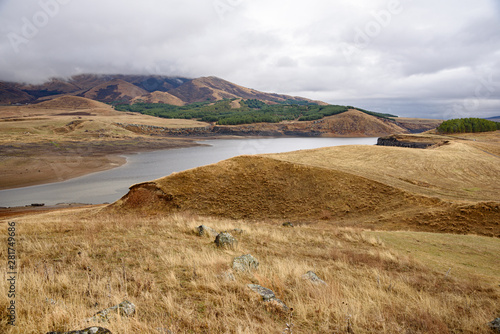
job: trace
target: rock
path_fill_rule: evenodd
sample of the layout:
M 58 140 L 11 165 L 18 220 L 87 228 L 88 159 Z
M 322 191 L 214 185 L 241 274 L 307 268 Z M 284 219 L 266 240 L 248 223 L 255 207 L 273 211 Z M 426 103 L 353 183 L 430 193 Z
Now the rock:
M 327 285 L 326 282 L 321 279 L 312 271 L 308 271 L 306 274 L 302 275 L 302 278 L 310 281 L 314 284 L 320 284 Z
M 119 304 L 104 310 L 98 312 L 93 316 L 86 321 L 89 322 L 109 322 L 109 315 L 118 314 L 123 317 L 127 317 L 132 316 L 135 312 L 136 308 L 134 304 L 128 301 L 124 301 Z
M 216 245 L 221 248 L 235 248 L 238 242 L 232 235 L 226 232 L 225 232 L 218 234 L 215 240 Z
M 209 236 L 216 237 L 219 233 L 215 230 L 209 227 L 204 225 L 201 225 L 197 227 L 197 231 L 200 237 L 201 236 Z
M 496 318 L 496 319 L 489 323 L 489 327 L 493 330 L 499 333 L 500 333 L 500 318 Z
M 293 223 L 289 222 L 286 222 L 281 225 L 284 227 L 292 227 L 292 228 L 294 227 Z
M 232 266 L 233 270 L 243 272 L 247 271 L 256 270 L 258 269 L 259 263 L 257 259 L 250 254 L 246 254 L 235 258 L 233 260 Z
M 262 298 L 264 302 L 268 302 L 274 304 L 275 304 L 280 307 L 285 311 L 289 309 L 284 302 L 277 298 L 276 297 L 273 291 L 267 288 L 254 284 L 248 284 L 247 286 L 253 291 L 259 294 Z
M 108 329 L 100 327 L 90 327 L 82 330 L 78 330 L 66 332 L 49 332 L 46 334 L 113 334 Z

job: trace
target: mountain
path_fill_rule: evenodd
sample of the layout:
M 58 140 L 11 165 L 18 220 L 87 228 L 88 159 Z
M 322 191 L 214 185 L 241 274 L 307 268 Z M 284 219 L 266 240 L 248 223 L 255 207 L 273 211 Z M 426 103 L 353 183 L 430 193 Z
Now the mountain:
M 31 101 L 35 98 L 26 92 L 22 90 L 17 88 L 12 84 L 0 82 L 0 104 L 7 104 L 26 103 Z
M 186 104 L 186 103 L 177 97 L 167 92 L 156 91 L 151 93 L 134 98 L 131 102 L 134 103 L 138 102 L 153 103 L 161 103 L 179 106 L 182 106 Z
M 298 101 L 314 102 L 321 105 L 326 105 L 326 103 L 305 98 L 272 93 L 266 93 L 244 87 L 213 76 L 190 79 L 183 77 L 172 77 L 156 75 L 111 75 L 79 74 L 68 79 L 54 78 L 42 84 L 36 85 L 31 85 L 19 83 L 0 82 L 0 104 L 8 104 L 22 102 L 28 102 L 35 103 L 63 95 L 81 96 L 103 102 L 110 103 L 119 101 L 128 102 L 141 100 L 145 102 L 181 105 L 197 102 L 214 101 L 225 99 L 255 99 L 270 103 L 276 103 L 289 100 Z
M 169 93 L 188 103 L 207 101 L 218 101 L 224 99 L 242 98 L 245 99 L 255 99 L 271 103 L 281 102 L 289 100 L 298 101 L 303 101 L 314 102 L 311 100 L 299 97 L 294 97 L 285 95 L 261 92 L 253 89 L 246 88 L 219 78 L 211 76 L 212 77 L 203 77 L 191 80 L 187 82 L 175 89 L 169 91 Z M 325 103 L 317 101 L 318 104 L 325 104 Z
M 496 122 L 500 122 L 500 116 L 497 116 L 493 117 L 487 118 L 487 120 L 495 121 Z
M 98 101 L 104 102 L 108 102 L 121 101 L 128 102 L 135 98 L 139 96 L 145 95 L 149 92 L 133 84 L 128 82 L 121 79 L 115 79 L 98 85 L 84 93 L 81 96 Z

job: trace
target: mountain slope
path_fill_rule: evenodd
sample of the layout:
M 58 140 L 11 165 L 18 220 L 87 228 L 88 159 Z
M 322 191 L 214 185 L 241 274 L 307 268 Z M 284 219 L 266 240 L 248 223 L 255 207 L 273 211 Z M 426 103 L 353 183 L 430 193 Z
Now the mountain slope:
M 133 99 L 132 99 L 131 103 L 141 102 L 150 103 L 160 103 L 173 105 L 178 106 L 182 106 L 186 103 L 177 97 L 167 92 L 156 91 L 151 93 L 137 97 Z
M 119 79 L 115 79 L 96 86 L 93 88 L 82 94 L 82 96 L 91 99 L 103 102 L 126 101 L 130 101 L 134 98 L 147 94 L 147 91 L 123 80 Z
M 266 93 L 240 86 L 219 78 L 211 76 L 194 79 L 185 83 L 179 87 L 169 91 L 169 93 L 188 103 L 207 101 L 216 101 L 224 99 L 240 98 L 247 99 L 256 99 L 267 102 L 271 102 L 291 100 L 302 101 L 313 101 L 308 99 L 277 94 Z
M 22 90 L 15 87 L 14 85 L 0 82 L 0 104 L 5 104 L 26 103 L 31 101 L 35 98 Z

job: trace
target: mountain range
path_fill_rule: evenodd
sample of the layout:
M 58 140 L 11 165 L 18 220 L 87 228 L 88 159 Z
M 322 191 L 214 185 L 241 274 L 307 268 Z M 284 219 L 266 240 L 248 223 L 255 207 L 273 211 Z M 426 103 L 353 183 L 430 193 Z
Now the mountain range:
M 35 85 L 9 82 L 0 82 L 0 104 L 36 103 L 64 95 L 79 96 L 102 102 L 111 103 L 119 102 L 128 103 L 140 101 L 152 103 L 165 103 L 179 106 L 196 102 L 213 101 L 236 98 L 255 99 L 268 103 L 277 103 L 289 100 L 294 101 L 303 101 L 326 105 L 326 103 L 305 98 L 272 93 L 266 93 L 241 86 L 213 76 L 192 79 L 181 77 L 174 77 L 154 75 L 106 75 L 83 74 L 73 76 L 68 79 L 54 78 L 44 83 Z

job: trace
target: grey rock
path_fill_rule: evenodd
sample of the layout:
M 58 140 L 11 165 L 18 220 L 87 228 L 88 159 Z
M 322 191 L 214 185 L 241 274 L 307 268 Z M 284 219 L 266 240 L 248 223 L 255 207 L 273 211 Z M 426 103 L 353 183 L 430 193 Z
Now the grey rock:
M 209 236 L 216 237 L 219 233 L 215 230 L 205 225 L 201 225 L 197 227 L 197 231 L 199 236 Z
M 257 259 L 250 254 L 246 254 L 235 258 L 233 260 L 232 266 L 233 270 L 242 272 L 254 270 L 258 269 L 259 263 Z
M 321 279 L 312 271 L 308 271 L 306 274 L 302 275 L 302 278 L 310 281 L 314 284 L 318 284 L 327 285 L 326 282 Z
M 281 225 L 284 227 L 292 227 L 292 228 L 294 227 L 293 223 L 289 222 L 286 222 Z
M 66 332 L 49 332 L 46 334 L 113 334 L 108 329 L 100 327 L 90 327 L 82 330 L 78 330 Z
M 493 330 L 499 333 L 500 333 L 500 318 L 496 318 L 496 319 L 489 323 L 489 327 Z
M 128 301 L 123 301 L 122 303 L 98 312 L 93 316 L 86 321 L 89 322 L 108 322 L 111 315 L 119 315 L 123 317 L 127 317 L 132 316 L 135 312 L 136 308 L 134 304 Z
M 223 233 L 218 234 L 215 240 L 216 245 L 221 248 L 235 248 L 238 242 L 232 235 L 226 232 L 221 232 Z
M 280 307 L 284 310 L 288 310 L 289 309 L 284 302 L 277 298 L 276 297 L 273 291 L 267 288 L 254 284 L 248 284 L 247 286 L 253 291 L 259 294 L 262 298 L 264 302 L 275 304 Z

